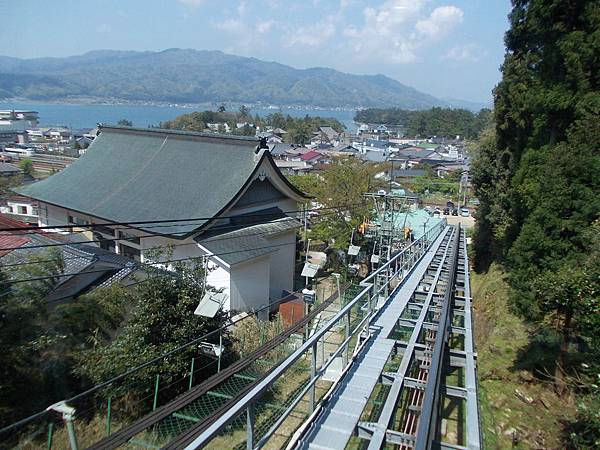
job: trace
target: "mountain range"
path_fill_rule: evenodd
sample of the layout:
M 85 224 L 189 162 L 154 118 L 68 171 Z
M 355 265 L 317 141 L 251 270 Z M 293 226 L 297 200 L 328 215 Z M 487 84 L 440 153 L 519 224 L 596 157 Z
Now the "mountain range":
M 108 100 L 181 103 L 229 102 L 328 107 L 398 107 L 408 109 L 424 109 L 436 106 L 450 106 L 465 107 L 466 102 L 439 99 L 410 87 L 384 75 L 361 75 L 349 74 L 326 68 L 298 69 L 274 62 L 226 54 L 219 51 L 204 51 L 188 49 L 169 49 L 157 52 L 99 50 L 71 57 L 24 59 L 0 56 L 0 98 L 23 98 L 33 100 L 55 100 L 66 101 L 84 98 Z

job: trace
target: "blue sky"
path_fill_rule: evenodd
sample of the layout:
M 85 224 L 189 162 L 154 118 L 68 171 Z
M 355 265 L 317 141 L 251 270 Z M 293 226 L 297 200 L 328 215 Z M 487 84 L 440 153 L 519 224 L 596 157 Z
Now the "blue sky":
M 508 26 L 510 0 L 183 0 L 0 0 L 4 18 L 0 32 L 0 54 L 19 57 L 69 56 L 97 49 L 160 50 L 173 47 L 216 50 L 287 64 L 299 68 L 322 66 L 353 73 L 384 74 L 432 95 L 475 101 L 491 101 L 491 90 L 500 78 L 499 68 L 504 54 L 503 36 Z

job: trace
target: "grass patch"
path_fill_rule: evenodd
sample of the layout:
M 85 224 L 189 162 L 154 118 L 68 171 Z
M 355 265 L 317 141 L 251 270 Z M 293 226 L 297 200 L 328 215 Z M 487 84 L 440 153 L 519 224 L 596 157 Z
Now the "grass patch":
M 474 312 L 474 330 L 478 356 L 479 393 L 485 449 L 523 448 L 564 448 L 561 438 L 563 424 L 573 418 L 575 413 L 575 400 L 571 397 L 558 398 L 550 384 L 535 377 L 532 372 L 519 367 L 536 366 L 541 353 L 531 350 L 532 338 L 536 331 L 521 319 L 510 312 L 507 304 L 508 287 L 501 269 L 494 264 L 485 275 L 472 273 L 471 278 Z

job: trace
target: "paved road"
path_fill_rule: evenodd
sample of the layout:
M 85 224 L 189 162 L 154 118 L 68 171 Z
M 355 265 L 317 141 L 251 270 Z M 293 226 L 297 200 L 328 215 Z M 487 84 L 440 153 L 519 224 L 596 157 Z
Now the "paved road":
M 458 216 L 451 216 L 453 215 L 446 216 L 442 215 L 441 217 L 446 218 L 449 225 L 454 225 L 459 224 L 467 228 L 473 227 L 475 223 L 475 221 L 474 217 L 470 216 L 466 217 Z

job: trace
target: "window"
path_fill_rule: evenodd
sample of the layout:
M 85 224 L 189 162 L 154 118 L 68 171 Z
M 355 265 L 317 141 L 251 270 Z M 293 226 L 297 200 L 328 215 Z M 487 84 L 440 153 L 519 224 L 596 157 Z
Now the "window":
M 12 206 L 8 206 L 9 213 L 13 213 L 14 211 Z
M 90 222 L 86 220 L 79 217 L 68 215 L 68 222 L 69 224 L 84 225 L 88 225 L 91 223 Z
M 132 234 L 126 232 L 120 231 L 119 232 L 119 238 L 135 244 L 140 245 L 140 238 Z
M 114 236 L 115 234 L 114 232 L 115 230 L 106 226 L 94 224 L 94 230 L 95 230 L 103 234 L 111 236 Z
M 94 239 L 95 240 L 97 240 L 99 244 L 100 248 L 114 253 L 115 251 L 115 245 L 114 241 L 107 239 L 99 233 L 95 232 L 93 233 Z
M 34 216 L 38 216 L 39 214 L 39 208 L 36 206 L 32 206 L 32 211 L 31 215 Z
M 25 206 L 20 206 L 18 207 L 19 209 L 19 214 L 26 215 L 28 214 L 27 207 Z
M 140 250 L 121 243 L 119 246 L 120 254 L 121 254 L 126 257 L 130 258 L 136 261 L 141 261 L 141 252 Z

